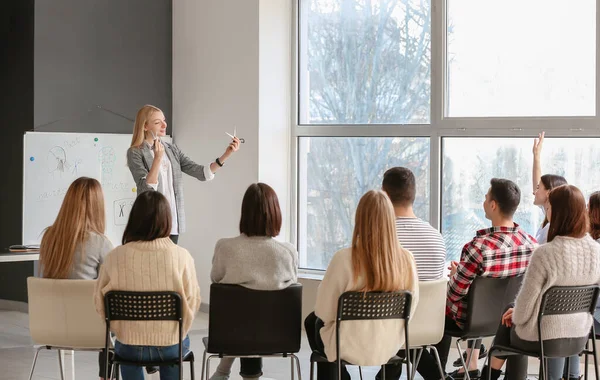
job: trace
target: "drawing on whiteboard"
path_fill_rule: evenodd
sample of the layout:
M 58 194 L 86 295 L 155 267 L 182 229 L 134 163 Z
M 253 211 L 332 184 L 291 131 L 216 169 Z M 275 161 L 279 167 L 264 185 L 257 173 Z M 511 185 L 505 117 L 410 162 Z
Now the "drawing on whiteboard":
M 48 151 L 47 157 L 47 161 L 48 169 L 49 173 L 53 173 L 58 172 L 61 174 L 65 172 L 65 171 L 69 166 L 67 160 L 66 152 L 63 148 L 59 146 L 55 146 Z
M 102 175 L 107 177 L 105 178 L 109 180 L 112 176 L 113 170 L 115 163 L 116 159 L 116 155 L 114 149 L 110 146 L 106 146 L 99 150 L 98 159 L 101 163 Z
M 128 220 L 129 214 L 131 210 L 135 200 L 134 198 L 125 198 L 114 201 L 114 223 L 116 226 L 121 225 L 126 225 Z

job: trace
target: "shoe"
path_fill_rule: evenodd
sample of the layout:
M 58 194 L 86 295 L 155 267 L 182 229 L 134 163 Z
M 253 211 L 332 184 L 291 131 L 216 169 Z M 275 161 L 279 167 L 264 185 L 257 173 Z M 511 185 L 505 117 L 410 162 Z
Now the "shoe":
M 459 370 L 455 370 L 455 371 L 449 374 L 449 376 L 453 378 L 455 380 L 462 380 L 466 378 L 464 372 L 459 372 Z M 479 369 L 468 371 L 470 379 L 478 379 L 481 377 L 481 373 Z
M 159 371 L 159 367 L 147 366 L 145 366 L 147 374 L 153 374 Z
M 488 353 L 484 345 L 482 344 L 481 343 L 479 355 L 478 359 L 482 359 L 486 357 Z M 460 359 L 460 357 L 453 362 L 453 366 L 456 367 L 462 367 L 462 363 Z M 463 359 L 466 363 L 467 359 L 467 352 L 463 352 Z

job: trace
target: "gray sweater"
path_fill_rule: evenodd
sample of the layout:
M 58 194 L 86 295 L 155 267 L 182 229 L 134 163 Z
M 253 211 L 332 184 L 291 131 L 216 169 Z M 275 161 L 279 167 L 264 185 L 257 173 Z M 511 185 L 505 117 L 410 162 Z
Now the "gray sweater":
M 233 238 L 223 238 L 216 243 L 211 274 L 211 279 L 213 283 L 236 284 L 255 290 L 276 290 L 285 288 L 292 284 L 297 282 L 297 269 L 298 255 L 296 250 L 290 243 L 283 243 L 269 237 L 248 237 L 243 234 Z
M 69 279 L 78 279 L 93 280 L 97 279 L 101 265 L 102 265 L 107 254 L 114 248 L 113 245 L 107 237 L 90 231 L 86 240 L 83 245 L 78 245 L 74 253 L 74 262 L 73 267 L 69 276 Z
M 512 319 L 517 334 L 521 339 L 531 341 L 538 341 L 537 318 L 543 294 L 552 286 L 580 286 L 596 284 L 600 283 L 600 245 L 588 235 L 582 238 L 576 238 L 557 236 L 549 243 L 539 246 L 534 252 L 524 278 L 522 286 L 517 296 Z M 542 323 L 543 339 L 549 339 L 585 337 L 589 334 L 592 322 L 592 316 L 586 313 L 577 313 L 565 315 L 552 315 L 544 317 Z

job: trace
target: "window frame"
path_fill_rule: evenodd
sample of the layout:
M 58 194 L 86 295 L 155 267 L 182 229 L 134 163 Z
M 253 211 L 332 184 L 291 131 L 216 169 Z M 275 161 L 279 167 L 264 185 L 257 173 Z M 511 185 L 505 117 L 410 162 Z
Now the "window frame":
M 595 116 L 551 117 L 447 117 L 447 106 L 447 25 L 447 0 L 431 0 L 431 87 L 430 124 L 380 124 L 366 125 L 356 124 L 350 125 L 328 124 L 300 124 L 300 75 L 301 39 L 302 5 L 308 4 L 308 0 L 293 0 L 292 57 L 292 82 L 290 150 L 291 154 L 290 165 L 292 182 L 290 198 L 291 224 L 290 238 L 292 243 L 301 251 L 298 240 L 299 234 L 299 186 L 299 138 L 304 137 L 330 136 L 335 137 L 430 137 L 430 209 L 429 222 L 435 228 L 441 231 L 441 221 L 442 139 L 446 137 L 528 137 L 533 139 L 541 130 L 545 131 L 547 137 L 600 137 L 600 34 L 600 0 L 596 0 L 596 21 L 595 30 L 596 38 L 595 71 Z M 301 273 L 310 274 L 323 274 L 323 270 L 300 268 Z

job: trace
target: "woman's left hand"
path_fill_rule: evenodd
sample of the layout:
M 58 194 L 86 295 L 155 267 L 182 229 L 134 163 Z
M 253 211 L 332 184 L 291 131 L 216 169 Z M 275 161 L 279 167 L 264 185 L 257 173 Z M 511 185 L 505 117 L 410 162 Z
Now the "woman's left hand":
M 230 155 L 238 150 L 240 146 L 240 142 L 239 138 L 235 137 L 234 137 L 232 141 L 228 146 L 225 152 L 224 156 L 229 157 Z

